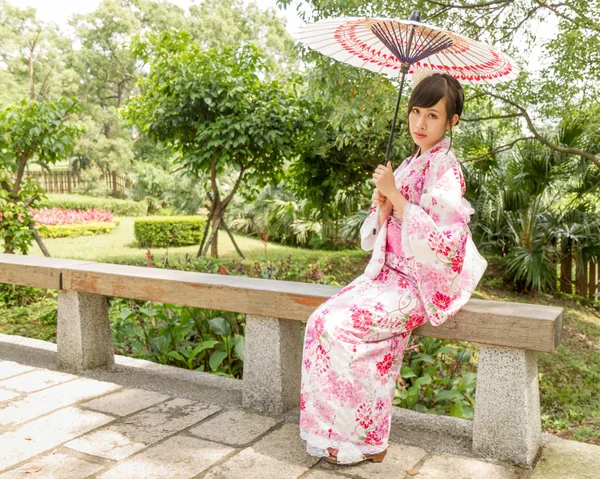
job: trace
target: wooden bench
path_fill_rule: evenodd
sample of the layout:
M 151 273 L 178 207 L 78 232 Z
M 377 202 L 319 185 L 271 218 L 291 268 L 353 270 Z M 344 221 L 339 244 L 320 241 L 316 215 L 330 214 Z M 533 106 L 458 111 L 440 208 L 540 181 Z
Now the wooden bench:
M 298 407 L 304 322 L 321 303 L 339 291 L 340 287 L 119 265 L 82 261 L 0 254 L 0 282 L 58 290 L 57 365 L 61 370 L 76 371 L 115 365 L 106 296 L 113 296 L 236 312 L 247 313 L 245 346 L 244 379 L 219 378 L 222 387 L 242 388 L 244 407 L 271 414 L 279 414 Z M 476 455 L 522 465 L 531 465 L 540 446 L 541 430 L 537 362 L 537 352 L 553 352 L 561 341 L 563 308 L 529 304 L 471 299 L 453 319 L 438 327 L 426 324 L 413 331 L 416 335 L 472 342 L 480 344 L 474 419 L 472 425 L 472 452 Z M 209 382 L 214 385 L 214 374 L 197 372 Z

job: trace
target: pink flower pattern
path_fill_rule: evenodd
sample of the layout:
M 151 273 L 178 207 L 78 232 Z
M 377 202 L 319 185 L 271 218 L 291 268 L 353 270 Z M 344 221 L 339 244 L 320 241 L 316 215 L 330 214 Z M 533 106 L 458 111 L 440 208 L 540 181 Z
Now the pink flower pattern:
M 440 143 L 418 157 L 403 162 L 394 172 L 397 188 L 409 202 L 402 215 L 395 210 L 376 236 L 371 233 L 377 222 L 373 204 L 361 230 L 361 244 L 365 250 L 373 250 L 372 258 L 365 272 L 318 307 L 311 315 L 306 326 L 303 354 L 300 406 L 300 434 L 307 442 L 307 451 L 314 455 L 327 455 L 327 447 L 344 448 L 348 460 L 361 460 L 364 454 L 380 452 L 387 447 L 391 422 L 392 400 L 404 353 L 413 330 L 428 322 L 435 326 L 447 321 L 465 304 L 481 275 L 481 259 L 468 255 L 467 246 L 470 232 L 467 224 L 472 210 L 464 198 L 465 185 L 459 163 L 449 149 L 449 140 L 443 139 Z

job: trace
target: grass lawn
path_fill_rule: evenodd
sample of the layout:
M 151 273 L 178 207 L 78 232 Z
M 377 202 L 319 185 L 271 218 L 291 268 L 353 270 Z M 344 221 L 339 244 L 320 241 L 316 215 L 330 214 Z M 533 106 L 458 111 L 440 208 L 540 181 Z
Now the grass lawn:
M 559 294 L 555 295 L 537 294 L 530 296 L 516 294 L 502 284 L 501 272 L 496 260 L 489 258 L 490 265 L 472 298 L 553 305 L 565 308 L 563 342 L 554 353 L 539 353 L 540 388 L 544 431 L 568 438 L 600 445 L 600 312 L 592 307 L 582 305 L 574 298 Z M 108 235 L 67 239 L 46 239 L 45 243 L 53 257 L 58 257 L 120 263 L 136 259 L 144 262 L 146 249 L 136 247 L 133 235 L 133 218 L 119 218 L 121 224 Z M 49 291 L 31 301 L 25 301 L 27 306 L 0 303 L 0 333 L 12 334 L 54 341 L 56 333 L 56 292 Z M 345 269 L 339 280 L 346 280 L 362 268 L 369 253 L 358 250 L 331 252 L 293 248 L 270 243 L 267 248 L 269 260 L 278 261 L 291 255 L 294 260 L 303 263 L 332 260 Z M 249 261 L 265 261 L 265 248 L 257 239 L 235 235 L 236 240 Z M 219 232 L 219 257 L 226 260 L 239 258 L 228 236 Z M 169 249 L 169 260 L 188 254 L 195 257 L 198 246 Z M 151 250 L 158 266 L 167 249 L 158 248 Z M 36 244 L 29 254 L 42 255 Z
M 134 217 L 118 217 L 120 224 L 110 234 L 72 238 L 43 239 L 52 257 L 87 260 L 102 262 L 122 262 L 134 258 L 145 259 L 147 249 L 138 247 L 135 241 L 133 230 Z M 304 249 L 269 243 L 266 254 L 269 260 L 277 260 L 286 258 L 290 255 L 296 260 L 313 261 L 330 257 L 340 256 L 340 252 Z M 256 261 L 265 259 L 265 246 L 257 239 L 238 234 L 234 234 L 235 241 L 247 260 Z M 225 232 L 219 231 L 219 239 L 218 250 L 220 259 L 241 259 L 229 237 Z M 169 259 L 177 258 L 186 254 L 195 257 L 198 251 L 199 245 L 183 247 L 168 248 Z M 151 248 L 156 263 L 166 254 L 167 248 Z M 28 254 L 38 256 L 44 256 L 35 241 Z M 369 254 L 362 251 L 346 251 L 345 254 L 355 255 L 364 257 Z

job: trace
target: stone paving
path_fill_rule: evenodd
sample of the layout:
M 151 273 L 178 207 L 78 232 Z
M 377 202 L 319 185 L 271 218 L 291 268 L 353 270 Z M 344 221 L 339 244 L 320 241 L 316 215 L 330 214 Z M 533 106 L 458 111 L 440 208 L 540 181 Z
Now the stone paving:
M 32 478 L 57 479 L 97 478 L 102 479 L 200 479 L 290 479 L 373 478 L 426 479 L 547 479 L 564 478 L 583 479 L 600 477 L 600 447 L 557 439 L 547 443 L 534 470 L 529 470 L 465 457 L 432 453 L 420 448 L 391 442 L 385 459 L 381 464 L 366 463 L 356 466 L 336 466 L 307 454 L 296 423 L 288 422 L 282 417 L 265 416 L 241 410 L 121 385 L 0 359 L 0 479 Z

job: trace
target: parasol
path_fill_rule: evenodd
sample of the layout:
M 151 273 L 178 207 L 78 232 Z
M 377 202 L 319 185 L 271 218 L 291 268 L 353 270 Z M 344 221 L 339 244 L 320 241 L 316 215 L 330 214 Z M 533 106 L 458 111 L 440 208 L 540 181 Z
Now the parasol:
M 390 131 L 384 164 L 388 163 L 401 98 L 406 76 L 420 76 L 425 71 L 449 74 L 462 83 L 471 85 L 484 84 L 490 85 L 516 78 L 520 70 L 513 60 L 498 50 L 485 44 L 431 25 L 421 23 L 419 11 L 414 10 L 408 20 L 399 19 L 346 17 L 326 19 L 302 25 L 294 33 L 294 37 L 308 47 L 342 62 L 379 73 L 394 79 L 400 78 L 400 86 L 394 115 Z

